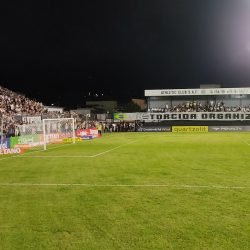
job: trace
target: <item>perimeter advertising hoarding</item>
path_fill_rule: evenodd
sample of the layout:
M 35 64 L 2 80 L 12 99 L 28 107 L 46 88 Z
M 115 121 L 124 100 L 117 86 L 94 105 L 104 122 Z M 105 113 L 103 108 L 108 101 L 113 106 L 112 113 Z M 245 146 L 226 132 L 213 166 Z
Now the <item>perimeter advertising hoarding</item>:
M 137 132 L 171 132 L 171 126 L 142 126 L 144 127 L 139 127 L 137 130 Z
M 208 131 L 211 132 L 239 132 L 250 131 L 250 126 L 209 126 Z
M 182 132 L 187 133 L 197 132 L 199 133 L 204 132 L 208 132 L 208 126 L 172 126 L 172 132 L 175 133 L 184 133 Z
M 43 143 L 42 135 L 25 135 L 23 136 L 15 137 L 11 137 L 10 140 L 10 148 L 19 147 L 32 147 L 40 145 L 44 144 Z
M 16 154 L 20 154 L 24 151 L 20 148 L 15 148 L 9 149 L 11 148 L 3 148 L 1 149 L 0 150 L 0 155 L 5 155 Z
M 98 135 L 98 130 L 93 128 L 94 129 L 84 129 L 78 130 L 76 131 L 76 135 L 77 137 L 92 136 L 95 138 L 100 137 L 99 133 Z

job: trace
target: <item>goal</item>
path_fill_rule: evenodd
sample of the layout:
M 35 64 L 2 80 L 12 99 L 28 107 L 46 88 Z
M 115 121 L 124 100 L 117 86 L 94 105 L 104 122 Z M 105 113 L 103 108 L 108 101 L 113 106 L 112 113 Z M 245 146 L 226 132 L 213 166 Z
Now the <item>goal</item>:
M 47 145 L 49 144 L 64 143 L 75 143 L 75 123 L 74 118 L 58 118 L 56 119 L 44 119 L 42 120 L 43 134 L 43 144 L 44 150 L 47 150 Z
M 30 149 L 36 149 L 41 147 L 45 150 L 47 150 L 47 146 L 50 144 L 66 143 L 67 144 L 71 143 L 75 143 L 75 123 L 74 118 L 58 118 L 54 119 L 43 119 L 41 122 L 28 124 L 18 125 L 18 133 L 19 135 L 16 139 L 16 143 L 20 146 L 26 147 Z

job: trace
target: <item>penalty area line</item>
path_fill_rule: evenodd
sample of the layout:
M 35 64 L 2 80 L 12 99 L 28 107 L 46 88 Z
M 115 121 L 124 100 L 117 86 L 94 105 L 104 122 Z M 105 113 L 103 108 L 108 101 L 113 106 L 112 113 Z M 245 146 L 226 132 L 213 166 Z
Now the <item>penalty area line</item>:
M 247 143 L 249 142 L 241 138 L 240 139 L 241 141 L 248 146 L 250 146 L 250 143 Z
M 30 154 L 40 152 L 44 152 L 44 150 L 42 149 L 39 149 L 30 151 L 26 152 L 22 153 L 24 154 L 13 155 L 8 157 L 0 158 L 0 161 L 14 158 L 32 158 L 37 156 L 32 156 L 28 155 L 27 157 L 27 154 Z M 76 145 L 74 144 L 64 144 L 59 146 L 53 147 L 51 147 L 50 150 L 51 150 L 67 146 L 71 145 L 69 146 Z M 41 157 L 40 155 L 39 157 Z
M 62 156 L 56 155 L 50 155 L 52 156 L 46 155 L 28 155 L 30 156 L 25 155 L 23 156 L 19 156 L 19 158 L 90 158 L 93 156 L 87 156 L 81 155 L 83 156 L 79 155 L 74 156 L 60 155 Z
M 102 152 L 97 154 L 91 155 L 71 155 L 73 156 L 67 155 L 35 155 L 21 155 L 18 157 L 23 158 L 94 158 L 108 153 L 122 147 L 129 145 L 138 141 L 138 140 L 130 142 L 129 142 L 118 146 Z
M 249 189 L 250 191 L 250 186 L 231 186 L 211 185 L 181 185 L 161 184 L 98 184 L 78 183 L 0 183 L 1 188 L 2 187 L 6 186 L 7 187 L 28 187 L 30 186 L 47 187 L 88 187 L 92 188 L 99 187 L 133 187 L 146 188 L 150 187 L 154 188 L 155 187 L 159 187 L 177 189 L 233 189 L 238 190 Z
M 129 142 L 113 148 L 109 150 L 103 152 L 90 156 L 90 157 L 94 158 L 95 157 L 99 157 L 97 156 L 103 155 L 119 148 L 132 144 L 137 142 L 138 140 L 130 142 Z

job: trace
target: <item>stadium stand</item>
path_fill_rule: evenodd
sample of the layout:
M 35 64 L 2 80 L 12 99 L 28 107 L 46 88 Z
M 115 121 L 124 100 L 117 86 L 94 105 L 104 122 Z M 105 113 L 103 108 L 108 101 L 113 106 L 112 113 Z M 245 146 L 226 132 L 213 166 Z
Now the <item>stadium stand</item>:
M 31 99 L 22 94 L 14 92 L 4 87 L 0 86 L 0 118 L 3 122 L 3 135 L 0 136 L 7 137 L 16 136 L 20 134 L 20 127 L 37 122 L 41 122 L 42 119 L 64 118 L 68 118 L 73 117 L 76 121 L 76 129 L 97 128 L 100 122 L 96 120 L 86 120 L 86 116 L 80 115 L 74 112 L 70 111 L 59 112 L 53 111 L 48 111 L 44 105 L 40 102 Z M 102 130 L 105 132 L 121 132 L 134 131 L 135 127 L 134 122 L 121 122 L 117 123 L 104 121 L 106 122 L 101 122 Z
M 33 123 L 35 119 L 40 120 L 44 118 L 66 118 L 71 117 L 70 112 L 65 112 L 61 113 L 57 112 L 50 112 L 46 109 L 42 103 L 28 98 L 25 95 L 14 92 L 4 87 L 0 86 L 0 116 L 3 121 L 3 132 L 4 136 L 8 137 L 13 136 L 19 134 L 18 125 L 23 125 Z M 34 119 L 24 119 L 32 117 Z
M 203 104 L 200 102 L 194 101 L 190 101 L 192 102 L 187 102 L 176 105 L 172 107 L 161 108 L 161 107 L 156 108 L 156 107 L 148 109 L 148 112 L 160 112 L 158 113 L 167 112 L 249 112 L 250 110 L 250 106 L 240 107 L 242 106 L 233 106 L 235 107 L 225 106 L 225 105 L 223 101 L 215 103 L 211 101 L 207 104 Z
M 43 104 L 25 97 L 24 95 L 16 93 L 8 89 L 1 86 L 0 87 L 0 115 L 3 121 L 3 130 L 4 134 L 10 136 L 15 135 L 16 131 L 15 132 L 16 124 L 19 122 L 16 120 L 16 116 L 23 114 L 27 115 L 34 116 L 43 112 Z

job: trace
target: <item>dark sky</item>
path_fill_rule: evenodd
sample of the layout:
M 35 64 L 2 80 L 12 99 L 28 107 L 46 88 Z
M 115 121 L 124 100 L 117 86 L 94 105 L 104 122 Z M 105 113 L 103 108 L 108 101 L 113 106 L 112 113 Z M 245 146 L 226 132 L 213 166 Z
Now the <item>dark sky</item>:
M 50 0 L 36 1 L 32 0 L 24 1 L 16 1 L 10 0 L 0 4 L 0 77 L 1 85 L 26 94 L 46 102 L 52 102 L 64 105 L 81 103 L 84 97 L 90 93 L 102 93 L 107 97 L 119 98 L 143 96 L 143 89 L 168 88 L 180 88 L 197 87 L 201 84 L 221 84 L 225 87 L 250 86 L 250 0 L 144 0 L 140 1 L 132 0 L 121 1 L 117 0 L 88 0 L 74 1 Z

